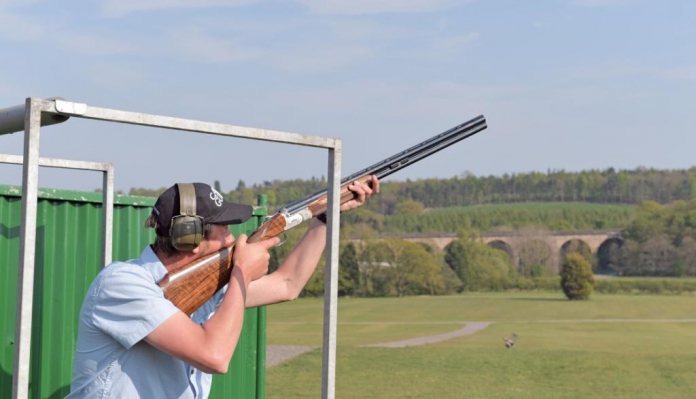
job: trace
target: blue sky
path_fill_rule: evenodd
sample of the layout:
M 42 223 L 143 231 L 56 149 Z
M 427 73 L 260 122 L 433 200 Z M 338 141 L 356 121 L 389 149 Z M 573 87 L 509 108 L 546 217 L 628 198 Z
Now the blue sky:
M 399 180 L 467 174 L 486 175 L 534 171 L 648 167 L 685 169 L 694 165 L 696 113 L 692 111 L 696 94 L 696 2 L 623 0 L 491 1 L 405 0 L 189 1 L 177 0 L 34 1 L 0 0 L 0 108 L 20 104 L 25 98 L 58 96 L 90 105 L 342 138 L 344 176 L 481 113 L 487 117 L 489 129 L 390 178 Z M 117 189 L 167 186 L 176 181 L 220 181 L 224 190 L 233 189 L 241 178 L 248 184 L 265 180 L 318 177 L 326 174 L 326 152 L 318 149 L 135 127 L 74 119 L 42 130 L 41 156 L 115 163 Z M 100 185 L 99 174 L 41 169 L 40 186 L 92 190 Z M 0 135 L 0 153 L 21 154 L 23 134 Z M 21 167 L 0 165 L 0 185 L 21 183 Z

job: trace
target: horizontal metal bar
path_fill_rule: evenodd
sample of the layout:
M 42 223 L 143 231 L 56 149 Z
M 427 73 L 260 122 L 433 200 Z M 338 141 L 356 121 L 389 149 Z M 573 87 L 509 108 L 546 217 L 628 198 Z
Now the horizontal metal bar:
M 288 132 L 239 126 L 151 114 L 134 112 L 89 106 L 85 104 L 59 100 L 55 100 L 55 111 L 47 111 L 88 119 L 101 120 L 122 123 L 212 134 L 278 142 L 325 148 L 336 148 L 336 139 L 316 136 L 311 136 Z
M 96 162 L 71 160 L 50 158 L 39 158 L 39 166 L 46 167 L 83 170 L 105 171 L 109 171 L 113 169 L 112 164 Z M 4 154 L 0 154 L 0 163 L 16 164 L 23 165 L 23 156 Z

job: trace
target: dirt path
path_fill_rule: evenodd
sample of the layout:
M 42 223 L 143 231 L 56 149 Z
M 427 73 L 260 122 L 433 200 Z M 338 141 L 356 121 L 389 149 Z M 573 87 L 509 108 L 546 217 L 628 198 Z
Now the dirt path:
M 424 345 L 443 341 L 462 336 L 470 335 L 486 328 L 491 322 L 469 322 L 462 328 L 452 332 L 429 336 L 417 337 L 404 340 L 394 341 L 368 345 L 364 347 L 398 348 Z M 302 354 L 316 349 L 315 347 L 294 345 L 268 345 L 266 351 L 266 367 L 269 368 L 290 360 Z
M 315 349 L 316 348 L 310 346 L 290 345 L 268 345 L 266 349 L 266 367 L 269 368 L 287 361 L 297 356 Z
M 411 338 L 403 340 L 380 343 L 376 344 L 366 345 L 366 347 L 398 348 L 418 346 L 440 342 L 454 338 L 473 334 L 484 329 L 490 325 L 490 322 L 485 321 L 481 322 L 469 322 L 462 328 L 452 332 L 435 335 Z

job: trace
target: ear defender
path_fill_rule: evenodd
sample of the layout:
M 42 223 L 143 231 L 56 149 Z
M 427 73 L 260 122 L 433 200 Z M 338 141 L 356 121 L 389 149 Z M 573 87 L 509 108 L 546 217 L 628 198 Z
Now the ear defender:
M 179 251 L 186 252 L 190 252 L 199 245 L 204 235 L 204 223 L 202 218 L 196 214 L 196 201 L 195 188 L 193 184 L 188 183 L 186 184 L 177 184 L 179 195 L 180 214 L 172 218 L 169 231 L 173 247 Z

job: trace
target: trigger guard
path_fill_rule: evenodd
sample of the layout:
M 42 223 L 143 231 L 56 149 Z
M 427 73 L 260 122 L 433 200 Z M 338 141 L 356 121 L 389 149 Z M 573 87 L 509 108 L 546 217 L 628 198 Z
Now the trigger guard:
M 276 247 L 280 247 L 281 246 L 287 241 L 288 237 L 287 233 L 285 232 L 284 232 L 279 236 L 281 239 L 281 240 L 276 246 Z

